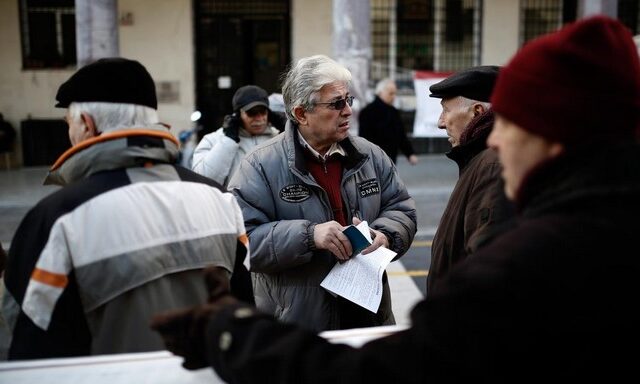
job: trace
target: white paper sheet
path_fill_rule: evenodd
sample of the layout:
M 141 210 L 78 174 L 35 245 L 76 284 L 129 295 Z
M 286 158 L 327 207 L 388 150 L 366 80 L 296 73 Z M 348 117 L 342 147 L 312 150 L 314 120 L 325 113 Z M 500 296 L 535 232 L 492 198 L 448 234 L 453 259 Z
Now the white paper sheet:
M 71 358 L 43 359 L 0 363 L 0 382 L 15 384 L 82 383 L 102 384 L 131 383 L 168 384 L 172 383 L 197 384 L 207 384 L 224 383 L 210 367 L 194 371 L 189 371 L 181 367 L 182 358 L 174 355 L 167 351 L 129 354 L 120 354 Z
M 321 283 L 321 286 L 330 292 L 341 296 L 365 308 L 374 313 L 378 310 L 381 300 L 383 291 L 382 276 L 387 266 L 396 255 L 396 253 L 384 247 L 380 247 L 375 251 L 365 255 L 359 254 L 342 264 L 337 263 Z M 366 222 L 362 222 L 357 227 L 365 236 L 369 238 L 369 228 Z
M 96 384 L 123 384 L 127 383 L 158 384 L 215 384 L 223 382 L 211 368 L 205 368 L 194 371 L 189 371 L 181 367 L 182 358 L 174 355 L 167 351 L 94 356 L 70 358 L 60 358 L 5 362 L 0 362 L 0 383 L 21 384 L 57 384 L 61 383 Z M 359 347 L 369 341 L 406 329 L 407 326 L 397 326 L 376 327 L 324 332 L 319 334 L 332 343 L 346 344 L 355 347 Z

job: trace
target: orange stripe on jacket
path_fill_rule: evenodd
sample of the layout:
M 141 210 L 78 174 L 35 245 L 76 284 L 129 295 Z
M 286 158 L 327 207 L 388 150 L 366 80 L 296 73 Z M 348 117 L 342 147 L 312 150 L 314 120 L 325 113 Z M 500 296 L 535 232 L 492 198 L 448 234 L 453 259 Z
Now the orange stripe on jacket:
M 243 234 L 239 236 L 238 239 L 247 249 L 249 245 L 249 240 L 247 235 L 245 234 Z
M 32 279 L 44 284 L 60 288 L 64 288 L 68 283 L 68 279 L 66 275 L 58 274 L 54 273 L 44 270 L 36 268 L 33 272 L 31 276 Z

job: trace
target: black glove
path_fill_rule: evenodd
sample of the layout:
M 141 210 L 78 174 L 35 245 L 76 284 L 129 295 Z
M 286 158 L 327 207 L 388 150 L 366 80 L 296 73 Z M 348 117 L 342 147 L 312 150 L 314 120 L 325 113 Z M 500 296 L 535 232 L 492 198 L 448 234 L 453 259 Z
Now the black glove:
M 226 136 L 233 140 L 237 143 L 239 142 L 239 129 L 241 122 L 239 118 L 235 112 L 234 114 L 225 116 L 222 127 L 223 127 L 223 131 Z
M 199 369 L 209 366 L 206 353 L 207 349 L 206 343 L 210 341 L 205 337 L 207 326 L 211 318 L 215 317 L 220 311 L 227 307 L 238 303 L 237 299 L 229 294 L 229 280 L 226 273 L 219 266 L 205 269 L 205 279 L 209 292 L 207 303 L 187 309 L 175 310 L 156 315 L 152 319 L 150 327 L 160 333 L 168 350 L 177 355 L 184 357 L 183 367 L 187 369 Z

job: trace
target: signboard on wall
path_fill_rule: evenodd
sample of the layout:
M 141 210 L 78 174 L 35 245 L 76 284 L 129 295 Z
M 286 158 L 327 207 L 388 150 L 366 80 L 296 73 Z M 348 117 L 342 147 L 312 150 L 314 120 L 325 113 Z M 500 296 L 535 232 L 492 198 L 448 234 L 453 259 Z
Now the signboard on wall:
M 429 97 L 429 87 L 434 84 L 448 77 L 452 72 L 415 71 L 414 76 L 414 86 L 416 97 L 416 110 L 414 122 L 413 133 L 413 137 L 447 137 L 446 131 L 437 127 L 437 122 L 441 112 L 441 107 L 440 103 L 441 99 Z

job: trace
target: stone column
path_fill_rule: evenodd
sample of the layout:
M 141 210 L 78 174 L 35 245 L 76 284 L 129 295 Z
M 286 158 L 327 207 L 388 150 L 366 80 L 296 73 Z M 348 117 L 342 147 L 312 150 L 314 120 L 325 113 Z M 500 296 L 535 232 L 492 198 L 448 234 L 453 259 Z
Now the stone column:
M 358 113 L 366 104 L 366 92 L 368 87 L 369 71 L 371 56 L 371 39 L 370 0 L 333 0 L 333 58 L 351 71 L 353 78 L 351 93 L 357 98 L 352 108 L 354 112 L 350 124 L 350 132 L 355 135 L 358 131 Z
M 117 0 L 75 0 L 76 31 L 77 53 L 77 66 L 81 67 L 98 59 L 106 57 L 114 57 L 119 55 L 118 29 L 117 6 Z

